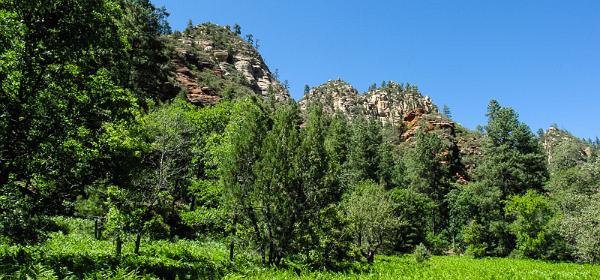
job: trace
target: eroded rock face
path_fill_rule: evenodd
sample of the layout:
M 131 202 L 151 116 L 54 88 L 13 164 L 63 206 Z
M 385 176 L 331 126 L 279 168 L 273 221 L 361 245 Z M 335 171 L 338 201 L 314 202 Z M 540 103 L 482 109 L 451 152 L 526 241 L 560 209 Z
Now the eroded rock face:
M 300 110 L 304 111 L 313 103 L 320 103 L 323 107 L 324 112 L 331 114 L 338 111 L 348 116 L 352 117 L 359 113 L 360 108 L 358 91 L 346 82 L 339 80 L 333 80 L 312 89 L 299 102 Z
M 186 58 L 185 61 L 193 64 L 198 71 L 209 68 L 219 77 L 239 80 L 242 85 L 247 87 L 257 94 L 267 98 L 272 96 L 279 101 L 290 100 L 289 92 L 273 75 L 256 48 L 232 32 L 223 27 L 212 24 L 202 24 L 186 32 L 171 37 L 176 45 L 177 56 Z M 223 94 L 216 89 L 211 93 L 200 92 L 197 90 L 207 86 L 205 81 L 194 76 L 180 73 L 182 67 L 192 67 L 180 61 L 174 61 L 174 68 L 176 79 L 188 93 L 188 99 L 192 102 L 199 102 L 205 105 L 205 96 L 212 96 L 218 97 Z M 209 103 L 217 102 L 219 98 L 209 98 Z
M 408 86 L 404 86 L 398 83 L 390 82 L 385 87 L 376 89 L 368 92 L 364 95 L 364 107 L 368 115 L 373 116 L 383 122 L 396 123 L 401 122 L 406 115 L 412 111 L 419 110 L 424 114 L 434 113 L 437 112 L 437 108 L 428 96 L 421 95 L 416 87 Z
M 440 131 L 443 136 L 454 137 L 455 135 L 455 123 L 439 115 L 426 114 L 426 110 L 422 108 L 418 108 L 408 113 L 403 119 L 403 123 L 406 130 L 402 135 L 403 140 L 408 140 L 414 136 L 418 131 L 423 130 L 426 132 L 435 130 Z
M 562 143 L 568 142 L 577 148 L 579 155 L 584 158 L 589 158 L 593 156 L 593 150 L 591 146 L 569 133 L 569 132 L 553 126 L 549 128 L 545 131 L 541 140 L 543 148 L 546 153 L 548 158 L 548 162 L 550 162 L 554 159 L 552 157 L 555 149 L 557 149 Z
M 212 105 L 217 103 L 221 98 L 216 94 L 214 90 L 207 86 L 203 86 L 199 85 L 189 69 L 185 66 L 181 64 L 177 64 L 175 71 L 175 78 L 181 86 L 185 88 L 187 92 L 187 99 L 191 102 L 197 104 L 208 105 Z
M 429 97 L 421 95 L 415 87 L 407 86 L 391 82 L 385 87 L 376 89 L 360 95 L 357 90 L 347 83 L 341 80 L 333 80 L 312 89 L 299 101 L 300 107 L 304 111 L 312 102 L 318 102 L 322 104 L 325 112 L 331 113 L 339 111 L 352 118 L 359 114 L 363 114 L 367 117 L 380 120 L 383 123 L 392 123 L 397 124 L 401 123 L 406 115 L 415 110 L 421 110 L 422 114 L 437 113 L 437 108 Z

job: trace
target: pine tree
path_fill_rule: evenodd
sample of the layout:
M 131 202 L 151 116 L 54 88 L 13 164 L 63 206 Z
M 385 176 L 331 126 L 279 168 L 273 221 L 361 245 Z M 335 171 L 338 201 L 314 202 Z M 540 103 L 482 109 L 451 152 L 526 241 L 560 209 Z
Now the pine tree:
M 353 183 L 362 180 L 371 180 L 376 181 L 378 178 L 377 174 L 379 165 L 378 152 L 379 146 L 381 142 L 381 127 L 380 123 L 368 119 L 363 115 L 359 115 L 351 121 L 351 131 L 348 149 L 348 160 L 346 166 L 346 171 L 348 175 L 347 179 L 351 179 L 349 183 Z
M 547 177 L 546 158 L 542 151 L 539 142 L 534 136 L 527 125 L 519 122 L 516 112 L 510 108 L 501 107 L 497 101 L 493 100 L 488 105 L 488 123 L 485 129 L 485 136 L 482 148 L 483 156 L 481 161 L 474 171 L 475 182 L 469 184 L 459 190 L 453 192 L 448 199 L 453 206 L 451 219 L 459 224 L 463 223 L 463 235 L 469 251 L 477 255 L 506 255 L 514 248 L 514 238 L 508 230 L 508 222 L 504 215 L 504 203 L 510 196 L 523 194 L 529 190 L 540 190 Z
M 256 196 L 257 201 L 261 208 L 259 219 L 262 239 L 255 241 L 263 247 L 261 250 L 264 254 L 263 258 L 271 265 L 278 265 L 292 250 L 292 244 L 297 234 L 297 224 L 301 221 L 306 197 L 301 185 L 299 184 L 300 180 L 294 161 L 297 156 L 297 148 L 299 144 L 299 117 L 297 107 L 293 104 L 280 105 L 274 113 L 273 125 L 270 131 L 266 134 L 261 151 L 261 158 L 255 167 L 257 177 L 255 182 Z
M 252 34 L 247 34 L 246 36 L 246 40 L 250 45 L 254 45 L 254 38 Z
M 236 226 L 246 220 L 250 222 L 254 239 L 259 245 L 261 252 L 264 258 L 264 248 L 261 244 L 263 237 L 258 218 L 260 210 L 256 208 L 257 195 L 254 186 L 256 178 L 255 165 L 260 160 L 261 144 L 267 129 L 267 117 L 263 110 L 251 99 L 247 99 L 236 103 L 232 111 L 232 118 L 225 130 L 225 141 L 217 156 L 219 160 L 219 172 L 228 207 L 232 212 L 233 237 L 237 235 Z M 230 258 L 233 259 L 234 255 L 235 238 L 231 238 L 230 247 Z
M 434 234 L 439 232 L 445 224 L 447 217 L 447 206 L 445 201 L 445 197 L 448 192 L 450 187 L 449 178 L 449 165 L 442 162 L 450 162 L 445 157 L 446 148 L 441 139 L 436 133 L 430 133 L 419 131 L 415 137 L 415 146 L 407 151 L 403 161 L 406 171 L 406 179 L 412 189 L 428 196 L 436 205 L 431 226 L 431 230 Z
M 233 27 L 233 29 L 234 33 L 238 35 L 238 36 L 241 35 L 241 26 L 239 24 L 235 23 Z
M 443 107 L 443 115 L 448 118 L 452 118 L 451 112 L 449 107 L 447 106 L 449 105 L 444 104 Z
M 484 160 L 477 169 L 476 176 L 478 180 L 500 187 L 505 197 L 514 194 L 523 194 L 528 188 L 540 189 L 547 177 L 546 160 L 539 143 L 526 124 L 519 122 L 517 113 L 511 108 L 501 107 L 497 101 L 492 100 L 488 107 L 488 123 L 485 129 L 486 135 L 485 142 L 483 146 Z
M 193 23 L 191 19 L 189 19 L 187 23 L 186 28 L 184 31 L 185 34 L 190 35 L 194 28 L 194 27 Z
M 341 196 L 342 190 L 342 183 L 346 181 L 344 178 L 344 167 L 346 166 L 348 157 L 348 144 L 350 136 L 350 132 L 348 129 L 348 121 L 345 114 L 337 111 L 333 116 L 326 132 L 324 143 L 328 161 L 328 177 L 331 182 L 330 184 L 335 185 Z
M 305 201 L 302 205 L 302 216 L 299 242 L 308 262 L 321 267 L 329 267 L 335 260 L 332 251 L 337 251 L 349 245 L 343 243 L 343 234 L 337 225 L 341 223 L 336 204 L 341 198 L 341 191 L 339 182 L 332 176 L 337 170 L 329 170 L 340 166 L 335 163 L 331 165 L 326 147 L 327 119 L 320 104 L 312 104 L 308 110 L 308 116 L 302 134 L 302 139 L 298 152 L 296 160 L 300 177 L 300 184 L 304 193 Z M 343 152 L 339 146 L 336 152 Z

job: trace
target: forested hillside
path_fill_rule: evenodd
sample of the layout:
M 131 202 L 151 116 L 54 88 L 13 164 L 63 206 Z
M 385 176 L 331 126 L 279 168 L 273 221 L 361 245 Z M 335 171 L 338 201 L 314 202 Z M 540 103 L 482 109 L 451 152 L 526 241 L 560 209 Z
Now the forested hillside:
M 417 263 L 427 263 L 430 256 L 507 257 L 600 264 L 600 141 L 582 140 L 555 126 L 534 134 L 513 109 L 491 99 L 487 109 L 487 122 L 474 132 L 453 121 L 449 107 L 438 107 L 414 85 L 390 81 L 374 84 L 363 94 L 339 78 L 305 90 L 305 96 L 298 103 L 289 96 L 287 83 L 268 68 L 258 51 L 258 40 L 237 25 L 191 24 L 183 32 L 172 31 L 166 21 L 167 11 L 152 5 L 149 0 L 0 0 L 0 278 L 88 278 L 92 279 L 157 277 L 163 279 L 218 278 L 234 273 L 241 277 L 264 273 L 263 267 L 295 273 L 367 272 L 382 265 L 372 265 L 379 256 L 391 262 L 408 260 L 383 255 L 415 254 Z

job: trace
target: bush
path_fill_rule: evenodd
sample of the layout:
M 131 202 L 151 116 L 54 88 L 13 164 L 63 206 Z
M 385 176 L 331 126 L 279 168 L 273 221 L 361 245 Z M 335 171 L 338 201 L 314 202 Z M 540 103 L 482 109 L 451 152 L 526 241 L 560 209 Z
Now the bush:
M 429 250 L 422 244 L 424 243 L 419 243 L 421 244 L 417 245 L 414 251 L 414 257 L 416 262 L 419 263 L 423 263 L 429 260 L 431 257 Z

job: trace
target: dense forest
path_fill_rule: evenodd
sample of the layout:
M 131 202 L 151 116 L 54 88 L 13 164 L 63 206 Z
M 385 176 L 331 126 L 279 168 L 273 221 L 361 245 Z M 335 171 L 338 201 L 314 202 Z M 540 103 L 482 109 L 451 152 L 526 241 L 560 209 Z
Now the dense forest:
M 473 132 L 453 122 L 447 105 L 441 112 L 412 85 L 387 82 L 372 85 L 367 94 L 356 94 L 343 81 L 332 81 L 320 87 L 306 87 L 304 100 L 297 102 L 289 97 L 286 84 L 255 55 L 259 41 L 250 34 L 243 35 L 240 26 L 190 25 L 184 32 L 172 32 L 167 22 L 167 10 L 153 6 L 148 0 L 0 0 L 0 274 L 0 278 L 117 278 L 156 277 L 169 279 L 214 278 L 258 267 L 299 271 L 367 271 L 378 256 L 414 254 L 418 262 L 426 262 L 430 255 L 521 258 L 600 264 L 600 141 L 582 140 L 557 127 L 535 133 L 519 120 L 517 112 L 492 99 L 487 108 L 488 122 Z M 369 103 L 380 95 L 408 105 L 394 115 L 376 115 Z M 260 72 L 259 79 L 247 74 L 240 57 L 252 57 L 251 73 Z M 334 101 L 340 96 L 355 103 L 347 106 Z M 210 49 L 202 43 L 211 40 Z

